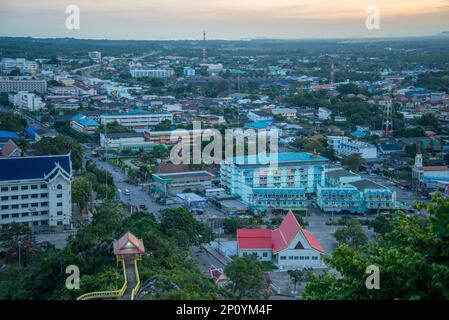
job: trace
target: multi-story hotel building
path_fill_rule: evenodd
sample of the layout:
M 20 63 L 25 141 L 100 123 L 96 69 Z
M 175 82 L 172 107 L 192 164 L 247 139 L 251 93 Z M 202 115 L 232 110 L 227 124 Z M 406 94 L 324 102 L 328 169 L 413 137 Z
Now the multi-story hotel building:
M 101 124 L 104 125 L 116 122 L 123 126 L 142 132 L 155 126 L 166 120 L 173 122 L 173 117 L 171 113 L 154 113 L 143 110 L 132 110 L 127 112 L 121 113 L 117 113 L 101 115 Z
M 301 153 L 280 153 L 275 157 L 271 157 L 276 160 L 264 165 L 258 160 L 257 156 L 236 157 L 228 159 L 221 164 L 221 183 L 223 187 L 227 189 L 229 193 L 238 195 L 244 203 L 248 204 L 253 209 L 261 210 L 274 209 L 300 209 L 306 207 L 306 196 L 316 192 L 318 186 L 322 185 L 324 178 L 324 170 L 328 159 L 315 154 L 299 152 Z
M 31 227 L 33 231 L 42 230 L 55 230 L 70 229 L 72 212 L 71 207 L 71 190 L 72 168 L 70 155 L 58 155 L 56 156 L 42 156 L 7 158 L 0 158 L 0 228 L 13 222 L 19 223 Z
M 318 206 L 325 212 L 339 212 L 346 211 L 356 213 L 364 213 L 370 211 L 387 210 L 391 210 L 395 209 L 396 201 L 396 193 L 388 188 L 370 180 L 364 179 L 358 175 L 343 169 L 330 169 L 325 172 L 325 183 L 317 188 L 317 197 L 316 201 Z
M 148 69 L 144 68 L 131 68 L 130 71 L 132 77 L 135 78 L 149 77 L 150 78 L 167 78 L 171 77 L 175 75 L 175 73 L 173 69 L 152 68 Z
M 32 92 L 45 93 L 47 90 L 47 82 L 44 80 L 28 80 L 0 79 L 0 92 L 10 93 L 15 92 L 19 92 L 23 91 Z
M 330 147 L 331 146 L 335 152 L 337 156 L 348 156 L 357 153 L 359 153 L 363 159 L 372 159 L 377 158 L 377 148 L 373 145 L 362 141 L 354 140 L 344 136 L 327 136 L 327 140 Z

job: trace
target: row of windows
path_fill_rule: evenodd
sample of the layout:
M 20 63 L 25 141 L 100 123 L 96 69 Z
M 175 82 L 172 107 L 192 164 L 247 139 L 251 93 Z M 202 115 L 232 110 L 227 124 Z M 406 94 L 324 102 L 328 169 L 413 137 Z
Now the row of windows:
M 22 212 L 24 213 L 5 214 L 1 214 L 1 219 L 17 218 L 22 217 L 29 217 L 31 213 L 27 212 Z M 49 214 L 47 210 L 44 210 L 39 212 L 37 211 L 33 212 L 32 215 L 35 216 L 41 215 L 41 216 Z M 62 216 L 62 211 L 61 214 Z
M 1 206 L 1 210 L 15 209 L 19 209 L 19 205 L 22 208 L 27 208 L 32 207 L 30 208 L 35 208 L 39 207 L 39 204 L 40 204 L 41 207 L 45 207 L 48 206 L 48 202 L 40 202 L 42 203 L 35 203 L 27 204 L 29 203 L 18 205 L 20 204 L 7 205 L 3 205 Z M 62 203 L 61 204 L 62 206 Z
M 39 185 L 35 185 L 27 186 L 29 185 L 24 185 L 20 187 L 20 190 L 36 190 L 40 188 L 41 189 L 47 189 L 47 185 L 45 184 L 41 184 Z M 1 192 L 15 191 L 17 191 L 19 190 L 19 186 L 13 186 L 9 187 L 6 186 L 2 187 L 0 189 Z
M 318 260 L 318 256 L 311 256 L 313 257 L 307 256 L 280 256 L 280 260 L 287 260 L 288 257 L 288 260 L 310 260 L 310 257 L 313 260 Z
M 257 201 L 258 206 L 259 205 L 262 205 L 279 204 L 281 201 L 263 201 Z M 288 202 L 285 201 L 281 203 L 284 205 L 288 205 L 286 204 L 295 205 L 303 205 L 304 203 L 300 201 L 298 202 L 296 201 Z
M 49 194 L 45 193 L 40 193 L 42 194 L 38 194 L 22 195 L 21 194 L 20 199 L 28 199 L 30 198 L 35 199 L 40 197 L 41 198 L 47 198 Z M 1 196 L 0 200 L 1 199 L 3 201 L 14 200 L 18 200 L 20 196 L 16 195 L 12 195 L 14 196 Z

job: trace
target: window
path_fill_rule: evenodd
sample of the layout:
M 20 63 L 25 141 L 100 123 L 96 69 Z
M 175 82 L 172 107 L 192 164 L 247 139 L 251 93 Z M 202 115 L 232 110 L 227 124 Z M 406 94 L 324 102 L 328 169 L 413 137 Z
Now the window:
M 43 221 L 42 220 L 41 225 L 48 225 L 48 221 Z
M 304 256 L 300 256 L 299 259 L 300 260 L 304 260 Z
M 31 185 L 31 190 L 35 190 L 39 188 L 38 187 L 37 185 Z
M 22 204 L 21 207 L 24 208 L 28 208 L 29 206 L 29 204 Z
M 11 196 L 11 200 L 18 200 L 19 199 L 18 195 L 13 195 L 15 196 Z
M 318 260 L 318 257 L 316 256 L 312 256 L 312 260 Z
M 289 256 L 289 260 L 293 260 L 293 256 Z
M 62 194 L 57 194 L 57 198 L 62 198 Z
M 42 198 L 46 198 L 48 195 L 45 193 L 41 193 L 40 196 Z
M 27 195 L 23 195 L 22 194 L 21 199 L 27 199 L 30 197 Z
M 33 225 L 36 226 L 40 225 L 39 224 L 39 221 L 33 221 Z
M 58 202 L 57 205 L 57 207 L 62 207 L 63 203 L 62 202 Z
M 309 256 L 305 256 L 305 260 L 309 260 L 311 258 Z
M 33 203 L 32 202 L 31 207 L 38 207 L 38 203 Z
M 1 208 L 2 210 L 6 210 L 10 208 L 9 207 L 8 205 L 2 205 Z
M 298 260 L 300 258 L 298 256 L 294 256 L 294 260 Z
M 19 216 L 19 214 L 17 213 L 15 213 L 10 216 L 13 218 L 18 218 Z
M 6 201 L 10 198 L 7 196 L 2 196 L 1 199 L 2 201 Z
M 62 189 L 62 185 L 60 184 L 58 184 L 57 187 L 57 189 Z
M 1 190 L 3 192 L 7 192 L 8 191 L 8 187 L 2 187 Z
M 282 256 L 281 255 L 280 260 L 285 260 L 288 258 L 286 256 Z
M 18 186 L 13 186 L 12 188 L 11 186 L 11 191 L 18 191 Z
M 22 212 L 22 217 L 28 217 L 29 215 L 29 213 L 28 212 L 24 212 L 23 214 Z
M 41 215 L 47 215 L 48 213 L 48 211 L 46 210 L 42 211 L 41 210 Z
M 38 198 L 38 194 L 33 194 L 32 193 L 31 198 L 36 199 L 34 198 Z
M 263 252 L 263 257 L 267 257 L 268 255 L 268 253 L 267 252 Z
M 7 214 L 2 214 L 1 217 L 3 219 L 8 219 L 9 217 L 9 215 Z
M 19 205 L 17 204 L 15 204 L 10 207 L 13 209 L 18 209 L 19 207 Z
M 42 201 L 41 206 L 48 206 L 48 202 L 43 202 Z
M 57 224 L 59 226 L 63 225 L 63 222 L 62 221 L 58 221 Z
M 21 186 L 21 190 L 28 190 L 28 186 Z
M 42 189 L 47 189 L 47 185 L 45 184 L 41 184 L 40 187 Z
M 59 216 L 60 216 L 64 213 L 62 211 L 58 211 L 57 214 Z

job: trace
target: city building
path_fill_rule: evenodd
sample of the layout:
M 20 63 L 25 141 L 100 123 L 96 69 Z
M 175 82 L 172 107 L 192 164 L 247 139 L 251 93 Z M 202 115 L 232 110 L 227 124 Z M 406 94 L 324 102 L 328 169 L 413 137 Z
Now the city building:
M 184 77 L 188 77 L 195 76 L 196 74 L 196 70 L 194 68 L 188 67 L 184 67 L 183 71 Z
M 272 109 L 272 113 L 274 116 L 279 115 L 284 117 L 288 119 L 289 120 L 294 120 L 296 117 L 296 109 L 290 108 L 274 108 L 276 109 Z
M 318 186 L 316 202 L 319 208 L 326 212 L 347 212 L 356 213 L 377 212 L 380 210 L 394 210 L 396 207 L 396 192 L 388 188 L 370 180 L 364 179 L 356 174 L 340 168 L 333 168 L 325 171 L 325 177 L 323 186 Z
M 101 147 L 111 149 L 118 149 L 122 150 L 127 149 L 141 148 L 145 149 L 155 144 L 146 140 L 143 132 L 115 132 L 113 133 L 107 133 L 109 134 L 100 133 L 100 143 Z
M 441 185 L 446 185 L 449 181 L 449 167 L 445 166 L 423 166 L 423 160 L 421 151 L 418 151 L 416 156 L 414 165 L 412 169 L 412 182 L 413 186 L 416 190 L 429 191 L 433 191 L 439 189 Z
M 101 52 L 97 51 L 91 51 L 93 52 L 88 52 L 88 57 L 94 61 L 95 62 L 101 62 L 102 58 L 102 56 Z
M 187 171 L 185 172 L 163 173 L 153 174 L 152 176 L 155 182 L 153 186 L 155 192 L 166 195 L 169 194 L 175 195 L 175 194 L 184 192 L 186 190 L 191 190 L 197 192 L 203 192 L 207 189 L 212 189 L 212 182 L 215 178 L 215 175 L 207 171 Z
M 270 163 L 262 163 L 257 156 L 250 156 L 229 158 L 221 164 L 221 184 L 230 194 L 238 195 L 243 202 L 247 204 L 253 209 L 260 210 L 281 209 L 285 210 L 292 209 L 303 209 L 306 205 L 306 196 L 316 192 L 318 186 L 324 182 L 324 170 L 328 159 L 315 154 L 299 152 L 300 153 L 280 153 L 276 155 L 266 155 L 274 160 Z
M 6 143 L 0 143 L 0 157 L 17 157 L 21 156 L 22 152 L 21 148 L 15 144 L 12 140 L 8 140 Z
M 48 88 L 48 92 L 54 95 L 59 96 L 75 96 L 79 94 L 79 90 L 77 87 L 73 86 L 53 86 Z
M 281 270 L 289 270 L 309 268 L 320 268 L 324 266 L 323 257 L 325 251 L 313 233 L 304 229 L 298 222 L 294 214 L 290 210 L 279 227 L 275 230 L 267 229 L 237 229 L 238 256 L 255 256 L 262 261 L 271 261 Z
M 247 116 L 248 118 L 249 119 L 255 122 L 260 121 L 272 121 L 273 119 L 273 115 L 267 112 L 263 111 L 250 111 Z
M 14 59 L 10 58 L 2 58 L 0 61 L 0 70 L 7 72 L 17 69 L 34 72 L 38 69 L 38 63 L 34 61 L 30 61 L 25 59 L 26 58 L 18 58 Z
M 59 230 L 71 228 L 71 217 L 72 213 L 71 194 L 72 164 L 69 153 L 68 155 L 0 158 L 0 228 L 13 222 L 29 226 L 34 230 Z
M 362 159 L 372 159 L 377 158 L 377 149 L 374 145 L 361 141 L 353 139 L 343 136 L 327 136 L 327 140 L 330 147 L 335 151 L 336 155 L 340 157 L 347 156 L 358 153 L 361 155 Z
M 44 80 L 28 80 L 22 79 L 18 80 L 12 79 L 0 79 L 0 92 L 10 93 L 15 92 L 19 92 L 23 91 L 30 92 L 45 93 L 47 90 L 47 82 Z
M 323 107 L 319 107 L 318 110 L 318 119 L 321 120 L 329 120 L 331 118 L 332 112 L 332 111 L 327 108 Z
M 40 97 L 33 93 L 25 92 L 19 92 L 19 93 L 12 95 L 11 99 L 14 106 L 31 111 L 36 111 L 40 110 L 45 107 L 45 104 Z
M 140 78 L 144 77 L 155 78 L 166 78 L 173 77 L 175 74 L 174 70 L 169 68 L 165 69 L 166 68 L 153 68 L 137 67 L 134 67 L 130 68 L 130 73 L 133 78 Z
M 171 113 L 154 113 L 143 110 L 131 110 L 131 111 L 120 113 L 113 113 L 109 114 L 101 115 L 101 124 L 104 125 L 116 122 L 121 125 L 135 130 L 136 131 L 142 131 L 147 130 L 157 125 L 166 120 L 173 122 L 173 117 Z
M 99 123 L 92 119 L 82 114 L 78 114 L 71 118 L 70 127 L 76 131 L 87 135 L 92 135 L 96 133 L 100 126 Z

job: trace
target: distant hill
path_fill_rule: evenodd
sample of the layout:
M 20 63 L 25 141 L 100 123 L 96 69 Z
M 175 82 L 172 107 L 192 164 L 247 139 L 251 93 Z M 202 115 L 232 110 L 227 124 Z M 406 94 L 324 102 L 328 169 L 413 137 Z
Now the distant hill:
M 449 36 L 449 31 L 445 31 L 443 32 L 442 32 L 438 35 L 441 36 Z

